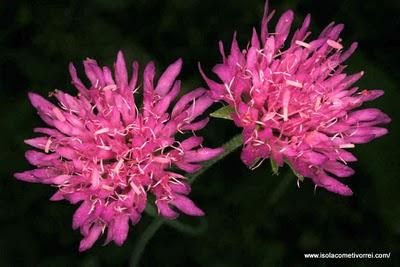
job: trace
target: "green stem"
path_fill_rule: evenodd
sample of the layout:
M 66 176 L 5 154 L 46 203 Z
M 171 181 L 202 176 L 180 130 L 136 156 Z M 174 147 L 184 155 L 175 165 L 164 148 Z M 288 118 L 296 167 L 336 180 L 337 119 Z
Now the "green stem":
M 163 224 L 165 219 L 161 218 L 157 218 L 152 221 L 152 222 L 141 235 L 134 248 L 131 257 L 130 262 L 130 266 L 135 267 L 137 267 L 139 263 L 141 257 L 147 244 L 149 241 L 157 231 Z
M 200 224 L 197 226 L 191 226 L 183 223 L 177 220 L 164 220 L 164 223 L 173 228 L 174 228 L 179 231 L 190 235 L 196 235 L 200 234 L 206 230 L 207 226 L 207 221 L 203 218 L 197 218 L 200 219 Z M 159 218 L 155 207 L 154 206 L 149 204 L 146 208 L 145 211 L 148 215 L 156 219 Z
M 268 205 L 271 206 L 272 206 L 277 203 L 287 189 L 293 179 L 293 173 L 289 168 L 286 173 L 282 178 L 278 185 L 275 188 L 271 194 L 268 200 Z
M 180 232 L 193 236 L 195 236 L 201 234 L 205 232 L 207 228 L 207 221 L 203 218 L 199 218 L 200 222 L 199 225 L 195 226 L 193 226 L 186 224 L 183 223 L 178 220 L 165 220 L 165 222 L 164 223 Z
M 238 134 L 225 143 L 223 146 L 224 151 L 220 155 L 213 159 L 203 164 L 203 168 L 194 174 L 188 177 L 189 181 L 189 185 L 190 184 L 194 183 L 197 178 L 215 164 L 224 158 L 243 144 L 242 138 L 242 134 Z
M 198 231 L 193 228 L 180 223 L 165 220 L 160 218 L 153 219 L 153 221 L 140 236 L 136 244 L 132 253 L 130 267 L 137 267 L 139 263 L 142 254 L 147 244 L 153 236 L 162 225 L 167 222 L 171 226 L 179 229 L 187 233 L 193 233 Z M 217 157 L 209 161 L 204 164 L 202 169 L 193 175 L 189 176 L 189 184 L 194 183 L 197 178 L 216 163 L 224 158 L 242 145 L 242 138 L 241 134 L 238 134 L 225 143 L 223 146 L 224 151 Z M 146 208 L 146 212 L 153 217 L 156 213 L 154 207 L 148 205 Z

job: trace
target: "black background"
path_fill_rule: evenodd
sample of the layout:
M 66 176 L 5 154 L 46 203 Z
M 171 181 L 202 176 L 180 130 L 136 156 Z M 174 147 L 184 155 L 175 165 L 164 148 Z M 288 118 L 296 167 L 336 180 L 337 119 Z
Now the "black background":
M 348 62 L 348 73 L 363 70 L 367 73 L 358 84 L 361 88 L 385 89 L 385 96 L 369 105 L 381 108 L 394 120 L 389 126 L 390 135 L 353 149 L 359 161 L 351 165 L 357 173 L 345 181 L 356 193 L 351 197 L 343 197 L 318 189 L 314 195 L 312 182 L 307 179 L 298 190 L 295 177 L 280 191 L 276 191 L 287 170 L 282 170 L 280 176 L 273 176 L 267 163 L 250 172 L 240 161 L 237 151 L 211 169 L 193 185 L 192 199 L 207 212 L 208 229 L 200 235 L 188 236 L 166 226 L 162 227 L 150 242 L 142 258 L 142 266 L 307 266 L 314 264 L 329 266 L 338 263 L 353 266 L 399 266 L 400 234 L 399 130 L 400 98 L 398 83 L 400 76 L 399 60 L 400 2 L 368 0 L 304 1 L 270 1 L 278 15 L 290 8 L 296 11 L 296 26 L 309 13 L 313 14 L 312 29 L 314 38 L 332 20 L 345 23 L 344 44 L 348 45 L 355 39 L 361 46 Z M 71 219 L 75 207 L 65 202 L 49 202 L 54 188 L 43 185 L 23 183 L 13 178 L 12 173 L 30 168 L 23 156 L 28 147 L 22 141 L 32 136 L 33 127 L 43 125 L 27 98 L 27 92 L 32 91 L 45 95 L 56 88 L 74 93 L 67 70 L 68 62 L 73 61 L 82 74 L 80 61 L 88 57 L 96 59 L 101 64 L 111 65 L 119 49 L 123 50 L 128 61 L 138 59 L 142 66 L 151 59 L 156 61 L 159 72 L 178 57 L 184 57 L 184 68 L 181 77 L 185 91 L 204 85 L 196 66 L 199 60 L 207 71 L 220 60 L 217 41 L 222 40 L 228 45 L 235 29 L 238 33 L 239 44 L 244 48 L 251 35 L 251 28 L 259 25 L 264 4 L 262 0 L 230 1 L 205 0 L 201 1 L 188 0 L 150 1 L 96 0 L 76 1 L 0 1 L 0 240 L 0 266 L 126 266 L 135 242 L 151 221 L 146 215 L 137 226 L 132 227 L 127 242 L 120 248 L 112 244 L 104 247 L 99 242 L 89 252 L 78 253 L 80 234 L 71 228 Z M 391 260 L 304 260 L 303 252 L 327 252 L 391 252 Z M 230 122 L 213 119 L 206 130 L 200 131 L 209 146 L 218 146 L 240 131 Z M 197 221 L 182 217 L 189 224 Z

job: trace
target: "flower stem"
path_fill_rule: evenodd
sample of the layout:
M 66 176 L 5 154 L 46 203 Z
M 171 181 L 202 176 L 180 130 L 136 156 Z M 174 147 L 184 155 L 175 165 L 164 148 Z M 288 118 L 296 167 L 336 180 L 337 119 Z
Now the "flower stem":
M 287 170 L 286 174 L 284 175 L 279 183 L 275 188 L 271 194 L 268 200 L 268 205 L 271 206 L 272 206 L 278 202 L 282 196 L 285 191 L 286 191 L 294 177 L 293 173 L 291 170 Z
M 157 218 L 152 221 L 152 222 L 141 235 L 134 247 L 132 255 L 131 254 L 130 265 L 132 267 L 137 267 L 139 263 L 141 257 L 147 244 L 149 241 L 157 231 L 163 224 L 165 219 L 161 218 Z
M 202 174 L 208 170 L 208 169 L 231 153 L 243 144 L 242 138 L 242 134 L 238 134 L 225 143 L 223 146 L 224 151 L 218 156 L 215 158 L 203 164 L 203 168 L 194 174 L 188 177 L 189 181 L 189 185 L 190 184 L 194 183 L 197 178 Z
M 147 244 L 160 227 L 165 223 L 168 223 L 169 225 L 186 233 L 193 234 L 203 230 L 202 229 L 207 225 L 201 226 L 197 229 L 183 224 L 179 222 L 166 221 L 165 219 L 159 218 L 155 218 L 152 222 L 141 235 L 136 243 L 131 256 L 130 267 L 137 267 L 144 250 Z M 223 146 L 224 151 L 217 157 L 211 160 L 204 164 L 202 169 L 196 173 L 188 177 L 190 184 L 194 183 L 197 178 L 216 163 L 224 158 L 242 145 L 242 138 L 241 134 L 238 134 L 225 143 Z M 155 208 L 149 205 L 146 207 L 146 211 L 149 215 L 154 216 L 155 212 Z
M 207 222 L 202 216 L 201 218 L 197 218 L 195 219 L 200 219 L 200 224 L 197 226 L 193 226 L 186 224 L 183 223 L 178 220 L 164 220 L 164 223 L 173 228 L 183 233 L 191 235 L 196 235 L 200 234 L 206 230 L 207 226 Z M 147 205 L 145 212 L 150 216 L 156 219 L 159 218 L 156 209 L 153 205 Z
M 199 225 L 195 226 L 193 226 L 186 224 L 183 223 L 178 220 L 165 220 L 165 224 L 179 231 L 188 235 L 195 236 L 201 234 L 205 232 L 207 228 L 207 220 L 203 218 L 199 218 L 200 222 Z

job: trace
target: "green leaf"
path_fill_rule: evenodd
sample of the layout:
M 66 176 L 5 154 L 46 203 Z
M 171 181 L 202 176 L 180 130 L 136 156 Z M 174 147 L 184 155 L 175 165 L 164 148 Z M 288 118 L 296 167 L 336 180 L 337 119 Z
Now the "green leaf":
M 274 175 L 278 175 L 279 173 L 279 167 L 275 161 L 271 158 L 270 159 L 270 160 L 272 171 Z
M 210 114 L 211 117 L 219 118 L 224 119 L 232 120 L 230 114 L 234 112 L 234 109 L 230 106 L 225 106 L 221 108 Z
M 298 180 L 300 180 L 302 183 L 304 180 L 304 176 L 301 175 L 295 171 L 295 170 L 289 162 L 285 161 L 289 166 L 294 174 L 297 176 Z

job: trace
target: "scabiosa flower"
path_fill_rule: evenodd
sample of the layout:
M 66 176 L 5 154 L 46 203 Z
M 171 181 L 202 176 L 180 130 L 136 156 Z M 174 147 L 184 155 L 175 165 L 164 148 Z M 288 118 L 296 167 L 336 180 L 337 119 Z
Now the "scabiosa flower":
M 202 147 L 202 137 L 193 136 L 176 140 L 176 134 L 202 129 L 207 123 L 209 118 L 196 120 L 213 102 L 202 87 L 180 97 L 170 114 L 167 110 L 180 91 L 180 82 L 176 78 L 180 71 L 182 63 L 181 58 L 169 66 L 154 86 L 155 66 L 152 61 L 145 67 L 143 83 L 143 106 L 140 110 L 135 103 L 134 94 L 137 90 L 138 62 L 132 63 L 133 73 L 129 81 L 123 54 L 119 52 L 114 67 L 114 77 L 109 67 L 99 67 L 95 60 L 88 59 L 83 62 L 87 78 L 92 82 L 90 87 L 86 88 L 79 78 L 73 65 L 69 66 L 72 82 L 79 92 L 78 96 L 72 96 L 57 89 L 53 94 L 59 102 L 59 106 L 54 105 L 37 94 L 29 93 L 30 101 L 37 110 L 39 115 L 50 127 L 33 129 L 36 132 L 45 135 L 24 141 L 28 144 L 42 151 L 30 150 L 26 152 L 26 158 L 36 169 L 15 174 L 16 178 L 23 181 L 49 184 L 58 188 L 57 192 L 50 198 L 55 201 L 65 199 L 74 204 L 81 203 L 73 217 L 73 229 L 79 228 L 84 237 L 80 244 L 80 251 L 88 250 L 107 228 L 106 243 L 112 241 L 121 246 L 127 237 L 130 221 L 134 224 L 138 222 L 147 202 L 149 191 L 155 196 L 155 202 L 160 214 L 169 219 L 174 219 L 179 215 L 171 206 L 189 215 L 202 217 L 203 213 L 187 196 L 191 190 L 185 177 L 178 169 L 188 172 L 194 172 L 201 168 L 200 162 L 208 160 L 218 155 L 222 149 L 213 149 Z
M 353 148 L 356 144 L 366 143 L 387 133 L 387 129 L 378 126 L 390 122 L 390 118 L 377 108 L 356 109 L 366 101 L 374 100 L 384 94 L 381 90 L 360 90 L 352 85 L 363 76 L 363 72 L 347 76 L 343 63 L 356 49 L 358 43 L 354 43 L 345 51 L 338 34 L 344 29 L 342 24 L 329 24 L 315 40 L 307 40 L 310 34 L 307 30 L 310 24 L 310 15 L 306 17 L 301 27 L 295 31 L 291 40 L 287 42 L 294 16 L 291 10 L 284 13 L 280 18 L 273 32 L 268 32 L 267 25 L 274 12 L 269 15 L 267 2 L 261 25 L 261 37 L 254 29 L 251 41 L 247 48 L 241 51 L 234 35 L 229 56 L 225 56 L 222 42 L 219 43 L 223 62 L 212 69 L 223 83 L 212 81 L 200 70 L 210 89 L 211 96 L 216 100 L 223 100 L 233 109 L 231 116 L 237 126 L 243 128 L 243 139 L 244 145 L 241 155 L 242 161 L 249 166 L 257 166 L 263 159 L 270 158 L 274 166 L 282 166 L 286 161 L 301 180 L 302 176 L 311 178 L 317 186 L 323 187 L 330 191 L 343 195 L 352 195 L 351 189 L 334 178 L 351 176 L 354 172 L 346 163 L 356 161 L 355 156 L 345 149 Z

